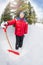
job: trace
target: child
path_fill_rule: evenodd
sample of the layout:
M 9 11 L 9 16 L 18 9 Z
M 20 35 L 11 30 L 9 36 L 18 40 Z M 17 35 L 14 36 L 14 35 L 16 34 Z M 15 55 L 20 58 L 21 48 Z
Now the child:
M 28 28 L 28 24 L 24 18 L 24 13 L 22 12 L 21 11 L 19 16 L 21 17 L 18 19 L 14 19 L 6 22 L 2 25 L 1 26 L 5 28 L 7 27 L 5 26 L 14 25 L 15 25 L 15 30 L 16 42 L 15 49 L 19 49 L 19 46 L 21 48 L 23 44 L 24 34 L 27 34 Z

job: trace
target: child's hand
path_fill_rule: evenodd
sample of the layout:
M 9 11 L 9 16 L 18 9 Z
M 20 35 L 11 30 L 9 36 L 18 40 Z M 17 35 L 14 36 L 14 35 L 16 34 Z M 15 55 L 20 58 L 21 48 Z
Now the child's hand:
M 1 27 L 6 29 L 7 28 L 7 24 L 9 23 L 3 21 L 1 24 Z

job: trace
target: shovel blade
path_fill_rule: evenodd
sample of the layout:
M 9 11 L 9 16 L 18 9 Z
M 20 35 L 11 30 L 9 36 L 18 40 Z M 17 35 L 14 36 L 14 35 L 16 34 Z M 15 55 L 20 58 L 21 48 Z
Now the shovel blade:
M 13 50 L 9 50 L 7 51 L 17 55 L 20 55 L 19 52 Z

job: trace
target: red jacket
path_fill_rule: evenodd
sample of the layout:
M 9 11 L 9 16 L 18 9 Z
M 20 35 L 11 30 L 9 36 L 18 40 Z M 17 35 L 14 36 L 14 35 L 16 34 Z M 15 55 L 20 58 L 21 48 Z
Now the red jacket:
M 13 19 L 15 20 L 8 21 L 8 25 L 15 25 L 15 35 L 20 36 L 24 36 L 22 35 L 27 34 L 28 27 L 28 23 L 25 21 L 20 19 L 20 20 Z

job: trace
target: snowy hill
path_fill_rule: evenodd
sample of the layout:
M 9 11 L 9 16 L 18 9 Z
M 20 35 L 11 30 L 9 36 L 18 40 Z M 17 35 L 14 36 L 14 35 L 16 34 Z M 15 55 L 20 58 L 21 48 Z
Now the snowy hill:
M 16 56 L 16 55 L 9 53 L 8 53 L 7 49 L 10 49 L 6 39 L 5 33 L 3 31 L 1 27 L 0 28 L 0 65 L 43 65 L 43 25 L 41 24 L 35 24 L 37 25 L 31 24 L 33 25 L 29 25 L 29 28 L 27 36 L 26 34 L 24 40 L 23 48 L 18 50 L 20 52 L 20 56 Z M 8 36 L 9 36 L 9 40 L 10 40 L 14 50 L 15 50 L 15 41 L 14 28 L 11 26 L 9 26 L 7 30 Z M 12 39 L 13 39 L 13 40 L 12 41 Z M 17 50 L 16 49 L 16 51 L 17 51 Z

